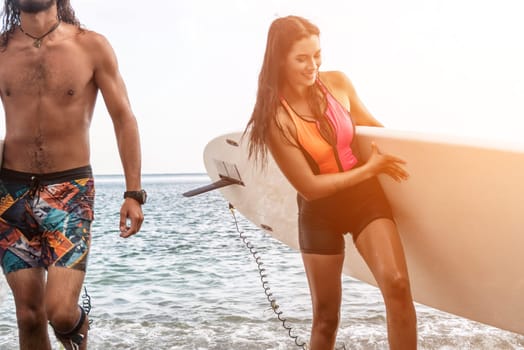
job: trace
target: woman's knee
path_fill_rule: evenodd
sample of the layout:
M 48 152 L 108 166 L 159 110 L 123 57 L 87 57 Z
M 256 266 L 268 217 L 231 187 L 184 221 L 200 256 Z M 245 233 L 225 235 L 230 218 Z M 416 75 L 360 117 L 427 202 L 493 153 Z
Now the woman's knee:
M 382 284 L 382 289 L 386 302 L 411 302 L 411 293 L 410 284 L 408 276 L 400 273 L 396 273 L 390 275 L 385 278 Z
M 340 321 L 340 315 L 339 311 L 318 310 L 314 313 L 313 326 L 323 333 L 329 333 L 336 332 Z

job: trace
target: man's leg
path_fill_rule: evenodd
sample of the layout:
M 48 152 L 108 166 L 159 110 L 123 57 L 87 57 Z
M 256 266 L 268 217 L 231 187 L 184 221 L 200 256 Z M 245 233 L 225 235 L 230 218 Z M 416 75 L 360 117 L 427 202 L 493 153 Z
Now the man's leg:
M 87 335 L 89 323 L 84 311 L 79 307 L 78 302 L 85 275 L 85 272 L 69 268 L 51 266 L 48 271 L 46 294 L 46 301 L 47 315 L 49 322 L 53 328 L 57 337 L 64 345 L 67 350 L 87 349 Z
M 43 268 L 27 268 L 8 273 L 6 279 L 13 293 L 16 309 L 16 313 L 19 332 L 19 342 L 21 350 L 51 350 L 49 339 L 45 304 L 44 300 L 45 296 L 45 272 Z

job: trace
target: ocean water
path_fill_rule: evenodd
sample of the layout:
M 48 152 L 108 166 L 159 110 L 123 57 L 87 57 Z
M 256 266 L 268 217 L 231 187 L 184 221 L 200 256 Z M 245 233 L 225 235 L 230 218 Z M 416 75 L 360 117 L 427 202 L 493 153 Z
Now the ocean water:
M 118 216 L 124 184 L 120 176 L 96 176 L 97 195 L 91 254 L 85 284 L 93 302 L 90 316 L 93 321 L 89 337 L 89 349 L 134 349 L 138 350 L 185 349 L 224 349 L 269 350 L 300 349 L 274 314 L 263 288 L 257 265 L 236 229 L 235 222 L 226 202 L 217 191 L 190 198 L 180 195 L 187 190 L 209 183 L 209 179 L 203 175 L 157 175 L 144 177 L 144 186 L 149 192 L 149 203 L 143 207 L 146 218 L 140 234 L 126 241 L 118 236 Z M 299 343 L 308 340 L 311 324 L 311 309 L 307 283 L 299 254 L 273 239 L 236 213 L 238 224 L 243 236 L 256 249 L 266 271 L 266 280 L 287 325 Z M 501 330 L 464 319 L 417 304 L 419 349 L 486 349 L 524 349 L 524 336 Z M 344 291 L 338 347 L 349 349 L 388 349 L 384 309 L 381 296 L 377 289 L 348 277 L 343 277 Z M 18 343 L 14 303 L 2 276 L 0 282 L 0 350 L 18 349 Z M 60 349 L 55 341 L 52 348 Z

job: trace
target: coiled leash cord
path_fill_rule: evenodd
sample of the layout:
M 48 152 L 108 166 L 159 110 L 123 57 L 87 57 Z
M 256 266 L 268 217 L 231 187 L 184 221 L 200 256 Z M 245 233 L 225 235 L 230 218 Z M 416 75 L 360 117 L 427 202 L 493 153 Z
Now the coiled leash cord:
M 89 315 L 90 312 L 92 307 L 91 302 L 91 298 L 87 291 L 86 287 L 84 285 L 84 294 L 81 295 L 82 303 L 82 307 L 87 315 Z M 90 330 L 91 326 L 93 319 L 89 318 L 88 322 Z
M 288 325 L 288 321 L 283 315 L 277 302 L 270 289 L 269 283 L 267 279 L 266 269 L 262 267 L 263 263 L 258 252 L 240 229 L 238 223 L 235 213 L 235 207 L 229 202 L 229 209 L 232 214 L 237 232 L 239 236 L 252 255 L 257 265 L 263 289 L 273 311 L 282 325 L 288 332 L 289 337 L 293 339 L 296 346 L 305 350 L 307 349 L 307 343 L 299 341 L 299 336 L 292 334 L 292 327 Z

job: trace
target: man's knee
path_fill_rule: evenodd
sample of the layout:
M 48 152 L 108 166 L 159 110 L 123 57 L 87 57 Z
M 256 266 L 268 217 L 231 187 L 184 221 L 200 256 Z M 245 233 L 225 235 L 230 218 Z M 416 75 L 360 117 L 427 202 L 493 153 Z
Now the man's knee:
M 83 308 L 79 306 L 80 313 L 80 317 L 73 318 L 75 322 L 71 322 L 71 317 L 65 317 L 59 313 L 56 313 L 55 319 L 50 319 L 50 324 L 54 330 L 56 336 L 60 342 L 64 345 L 67 350 L 74 350 L 79 349 L 85 338 L 87 333 L 87 329 L 86 324 L 88 324 L 87 315 Z
M 18 327 L 22 330 L 30 331 L 41 326 L 46 324 L 47 319 L 44 307 L 43 306 L 31 307 L 18 306 L 16 311 Z

